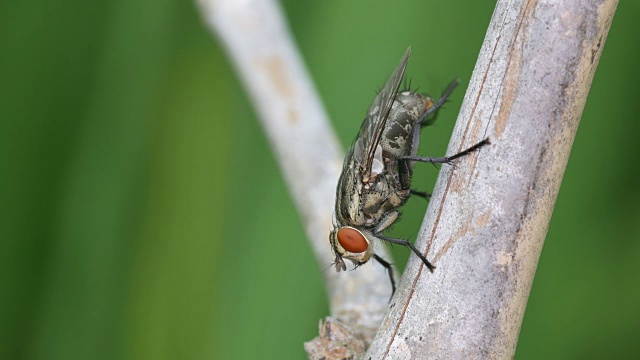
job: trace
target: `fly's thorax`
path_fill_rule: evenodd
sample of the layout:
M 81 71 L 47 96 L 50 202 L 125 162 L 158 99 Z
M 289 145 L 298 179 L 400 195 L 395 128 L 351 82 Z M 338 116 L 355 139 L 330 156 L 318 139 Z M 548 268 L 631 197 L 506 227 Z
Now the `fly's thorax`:
M 376 182 L 363 192 L 361 201 L 363 212 L 366 218 L 365 226 L 369 227 L 375 227 L 385 215 L 390 211 L 404 204 L 409 196 L 409 190 L 402 188 L 396 171 L 390 171 L 385 173 L 384 177 L 379 177 Z
M 339 272 L 347 269 L 343 259 L 347 259 L 351 261 L 357 266 L 364 264 L 374 255 L 373 246 L 373 236 L 369 231 L 348 226 L 336 225 L 330 234 L 330 243 L 336 257 L 335 261 L 336 271 Z
M 335 214 L 337 223 L 343 226 L 348 226 L 360 229 L 365 228 L 369 229 L 375 227 L 387 212 L 401 206 L 409 196 L 409 187 L 401 185 L 400 178 L 402 172 L 397 170 L 398 166 L 397 161 L 387 158 L 383 159 L 385 167 L 383 172 L 369 183 L 363 183 L 359 163 L 355 156 L 348 156 L 346 161 L 338 184 L 336 196 L 336 210 Z

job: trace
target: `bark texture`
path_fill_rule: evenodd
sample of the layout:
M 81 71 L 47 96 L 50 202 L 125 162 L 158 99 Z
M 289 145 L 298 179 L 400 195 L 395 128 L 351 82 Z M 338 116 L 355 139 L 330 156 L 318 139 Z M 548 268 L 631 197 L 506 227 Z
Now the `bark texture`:
M 329 293 L 332 317 L 320 325 L 321 336 L 305 345 L 310 357 L 330 359 L 356 357 L 369 346 L 365 359 L 435 359 L 512 358 L 541 249 L 590 85 L 618 2 L 614 0 L 499 0 L 488 30 L 447 152 L 452 155 L 487 137 L 493 143 L 470 155 L 456 160 L 454 167 L 443 166 L 416 244 L 438 268 L 432 275 L 417 257 L 411 256 L 395 297 L 388 304 L 389 282 L 381 266 L 365 266 L 354 272 L 323 271 Z M 205 22 L 223 43 L 255 105 L 294 198 L 322 269 L 332 261 L 328 238 L 338 176 L 344 155 L 289 33 L 278 5 L 274 0 L 198 0 Z
M 498 1 L 447 152 L 452 154 L 488 137 L 492 144 L 471 155 L 457 160 L 454 168 L 443 166 L 416 245 L 437 265 L 432 275 L 416 257 L 411 257 L 403 275 L 400 287 L 365 359 L 504 359 L 513 357 L 526 305 L 550 219 L 585 102 L 618 1 L 614 0 L 514 0 Z

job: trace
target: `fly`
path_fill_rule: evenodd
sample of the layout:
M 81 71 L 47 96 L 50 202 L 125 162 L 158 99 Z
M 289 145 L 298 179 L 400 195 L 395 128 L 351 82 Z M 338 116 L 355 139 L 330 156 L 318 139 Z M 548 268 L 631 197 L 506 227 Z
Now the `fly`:
M 453 160 L 468 154 L 489 143 L 486 139 L 461 152 L 449 157 L 417 157 L 417 152 L 421 127 L 426 125 L 426 119 L 442 106 L 457 85 L 457 80 L 450 84 L 441 97 L 435 102 L 427 96 L 408 90 L 398 93 L 409 57 L 411 48 L 409 47 L 401 59 L 399 64 L 383 88 L 377 95 L 369 109 L 356 139 L 347 153 L 337 187 L 334 224 L 329 240 L 335 255 L 336 272 L 347 270 L 343 258 L 353 262 L 356 267 L 365 264 L 372 257 L 387 269 L 395 293 L 395 285 L 391 265 L 374 252 L 374 241 L 380 240 L 408 247 L 418 256 L 432 273 L 435 268 L 412 243 L 406 240 L 386 236 L 382 233 L 399 219 L 400 213 L 397 208 L 404 204 L 412 194 L 427 198 L 429 194 L 413 191 L 410 187 L 414 162 L 426 162 L 434 164 L 451 164 Z

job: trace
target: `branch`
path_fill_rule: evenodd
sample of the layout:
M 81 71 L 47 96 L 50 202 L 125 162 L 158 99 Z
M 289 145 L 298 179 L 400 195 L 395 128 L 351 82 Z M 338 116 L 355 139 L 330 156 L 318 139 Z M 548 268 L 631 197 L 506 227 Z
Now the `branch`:
M 500 0 L 496 7 L 447 152 L 453 154 L 487 137 L 493 144 L 468 157 L 458 159 L 453 168 L 442 167 L 416 246 L 425 249 L 438 267 L 432 275 L 417 257 L 411 257 L 392 305 L 365 358 L 379 359 L 392 358 L 513 358 L 521 323 L 545 236 L 583 108 L 618 1 L 614 0 Z
M 328 238 L 331 227 L 337 181 L 341 170 L 344 154 L 319 99 L 318 95 L 298 53 L 278 4 L 275 0 L 199 0 L 198 4 L 205 22 L 213 34 L 217 36 L 225 48 L 257 110 L 259 117 L 280 165 L 302 219 L 309 240 L 322 270 L 332 263 L 334 258 L 331 253 Z M 381 266 L 364 266 L 357 271 L 349 272 L 322 271 L 328 291 L 332 316 L 339 321 L 349 325 L 353 331 L 345 330 L 346 342 L 352 341 L 368 345 L 380 323 L 387 307 L 391 289 L 387 275 Z M 382 256 L 389 257 L 383 250 Z
M 417 243 L 439 267 L 434 274 L 428 274 L 416 257 L 411 257 L 387 317 L 367 355 L 372 358 L 409 357 L 416 352 L 423 358 L 512 357 L 538 259 L 583 107 L 618 0 L 518 0 L 510 2 L 499 0 L 483 46 L 449 148 L 450 155 L 488 136 L 494 145 L 457 161 L 454 169 L 443 167 Z M 200 6 L 207 23 L 225 45 L 257 109 L 304 221 L 306 230 L 320 264 L 325 267 L 332 258 L 327 241 L 337 181 L 342 161 L 340 148 L 275 2 L 251 0 L 200 0 Z M 340 335 L 354 338 L 352 351 L 360 352 L 366 346 L 387 305 L 388 283 L 380 267 L 368 266 L 341 278 L 342 273 L 324 272 L 329 294 L 332 314 L 351 328 L 346 328 L 338 322 L 329 322 L 320 330 L 325 339 Z

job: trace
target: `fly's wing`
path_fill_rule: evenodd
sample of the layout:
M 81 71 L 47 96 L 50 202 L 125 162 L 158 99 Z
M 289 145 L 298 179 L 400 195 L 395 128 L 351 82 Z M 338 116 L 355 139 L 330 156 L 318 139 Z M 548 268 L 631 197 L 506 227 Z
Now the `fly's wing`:
M 381 154 L 376 154 L 376 150 L 380 151 L 378 147 L 388 116 L 396 96 L 407 65 L 411 49 L 410 46 L 401 59 L 399 64 L 383 88 L 378 94 L 374 100 L 368 111 L 353 148 L 354 154 L 361 167 L 362 173 L 365 177 L 371 176 L 372 164 L 375 157 L 381 157 Z

